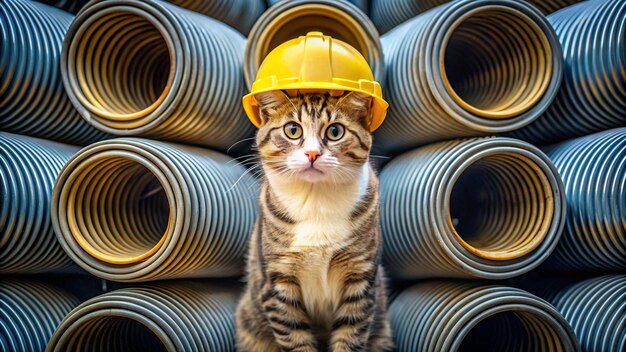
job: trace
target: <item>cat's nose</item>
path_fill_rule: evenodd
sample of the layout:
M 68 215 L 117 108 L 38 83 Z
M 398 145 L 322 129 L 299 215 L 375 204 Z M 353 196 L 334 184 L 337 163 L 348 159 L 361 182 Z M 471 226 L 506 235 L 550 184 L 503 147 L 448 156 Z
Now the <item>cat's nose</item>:
M 320 152 L 316 151 L 305 151 L 304 153 L 306 154 L 310 162 L 314 162 L 318 157 L 320 154 Z

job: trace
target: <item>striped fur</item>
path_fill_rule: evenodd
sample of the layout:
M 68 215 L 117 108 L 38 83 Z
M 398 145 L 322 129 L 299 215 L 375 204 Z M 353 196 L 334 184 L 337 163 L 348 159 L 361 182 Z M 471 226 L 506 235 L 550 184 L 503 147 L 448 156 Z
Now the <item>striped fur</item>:
M 237 309 L 237 342 L 239 351 L 389 351 L 393 348 L 387 313 L 384 274 L 380 264 L 379 193 L 378 179 L 369 163 L 371 137 L 366 126 L 370 98 L 357 92 L 336 97 L 324 92 L 305 92 L 290 98 L 280 91 L 256 95 L 261 107 L 262 125 L 257 134 L 257 144 L 264 173 L 264 180 L 260 194 L 260 214 L 250 239 L 247 268 L 247 287 Z M 325 136 L 326 128 L 333 123 L 341 123 L 345 128 L 345 135 L 340 140 L 332 141 Z M 302 137 L 296 140 L 288 139 L 282 127 L 289 122 L 296 122 L 303 127 Z M 304 152 L 315 148 L 321 155 L 313 163 L 306 159 Z M 314 164 L 322 171 L 310 171 Z

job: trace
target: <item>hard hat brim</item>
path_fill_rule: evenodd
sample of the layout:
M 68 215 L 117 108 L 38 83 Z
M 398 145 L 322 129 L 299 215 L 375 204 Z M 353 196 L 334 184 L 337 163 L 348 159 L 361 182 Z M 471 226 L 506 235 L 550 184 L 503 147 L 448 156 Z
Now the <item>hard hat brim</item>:
M 243 107 L 250 121 L 258 128 L 261 124 L 259 113 L 258 103 L 255 98 L 255 95 L 260 93 L 279 90 L 304 90 L 308 89 L 317 90 L 332 90 L 353 91 L 367 94 L 373 98 L 372 110 L 370 114 L 369 131 L 373 132 L 381 125 L 384 120 L 388 106 L 388 102 L 366 90 L 351 88 L 339 84 L 326 82 L 311 82 L 307 83 L 301 82 L 295 82 L 291 84 L 282 84 L 279 89 L 275 88 L 262 89 L 246 95 L 242 98 Z

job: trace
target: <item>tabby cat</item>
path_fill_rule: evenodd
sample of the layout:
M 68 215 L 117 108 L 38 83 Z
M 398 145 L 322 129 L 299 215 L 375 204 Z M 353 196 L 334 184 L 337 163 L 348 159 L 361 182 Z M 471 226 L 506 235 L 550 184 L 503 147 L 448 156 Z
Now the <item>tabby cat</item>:
M 236 317 L 238 350 L 254 352 L 279 351 L 390 351 L 393 347 L 387 313 L 384 273 L 380 264 L 379 193 L 378 180 L 369 162 L 369 153 L 372 141 L 367 125 L 371 97 L 354 91 L 341 95 L 330 92 L 301 91 L 291 95 L 281 91 L 256 94 L 262 123 L 255 138 L 264 175 L 260 196 L 260 213 L 250 239 L 247 268 L 247 288 L 239 304 Z

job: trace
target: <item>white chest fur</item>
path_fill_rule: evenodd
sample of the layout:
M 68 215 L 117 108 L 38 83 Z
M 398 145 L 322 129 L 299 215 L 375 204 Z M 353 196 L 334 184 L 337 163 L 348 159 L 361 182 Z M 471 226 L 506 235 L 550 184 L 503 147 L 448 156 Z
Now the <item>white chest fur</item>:
M 332 324 L 332 319 L 341 299 L 341 277 L 335 274 L 343 271 L 330 269 L 330 264 L 333 254 L 345 245 L 354 229 L 350 219 L 350 215 L 356 205 L 365 195 L 370 178 L 371 167 L 366 163 L 362 168 L 359 183 L 341 186 L 326 186 L 317 184 L 309 185 L 296 184 L 287 189 L 279 187 L 276 194 L 296 223 L 293 229 L 294 237 L 289 251 L 302 253 L 303 261 L 298 267 L 297 276 L 301 286 L 303 302 L 309 315 L 318 323 L 325 324 Z

